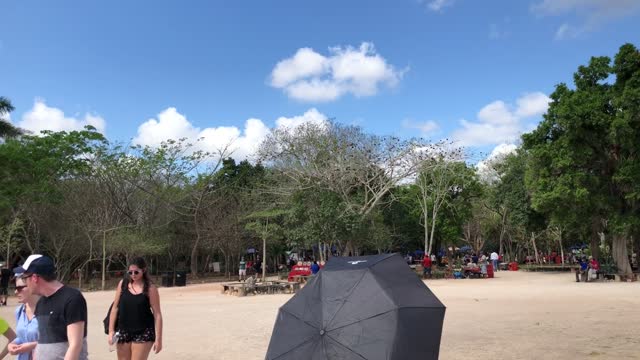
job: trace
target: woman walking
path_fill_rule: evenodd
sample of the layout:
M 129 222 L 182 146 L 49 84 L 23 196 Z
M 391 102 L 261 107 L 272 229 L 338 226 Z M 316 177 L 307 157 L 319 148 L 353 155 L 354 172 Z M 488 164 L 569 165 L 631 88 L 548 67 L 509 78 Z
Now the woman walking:
M 108 341 L 110 345 L 117 341 L 117 355 L 119 360 L 143 360 L 148 358 L 151 348 L 156 354 L 162 350 L 162 317 L 158 289 L 150 280 L 144 259 L 136 257 L 129 266 L 127 277 L 118 284 L 110 317 Z
M 11 355 L 17 355 L 17 360 L 29 360 L 33 359 L 33 355 L 38 339 L 38 322 L 34 313 L 35 308 L 40 296 L 33 294 L 26 284 L 25 279 L 16 276 L 15 293 L 20 304 L 15 310 L 16 324 L 16 330 L 17 336 L 8 346 L 8 350 Z

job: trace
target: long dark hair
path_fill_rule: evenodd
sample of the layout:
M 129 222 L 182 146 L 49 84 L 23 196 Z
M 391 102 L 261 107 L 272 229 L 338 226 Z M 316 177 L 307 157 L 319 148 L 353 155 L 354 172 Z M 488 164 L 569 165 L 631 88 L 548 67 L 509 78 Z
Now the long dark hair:
M 132 261 L 130 261 L 129 266 L 134 265 L 141 269 L 142 270 L 143 280 L 143 293 L 147 295 L 148 295 L 148 291 L 151 284 L 152 283 L 150 279 L 149 275 L 147 271 L 147 265 L 145 260 L 141 257 L 137 257 L 132 259 Z M 128 274 L 129 282 L 132 282 L 131 278 Z

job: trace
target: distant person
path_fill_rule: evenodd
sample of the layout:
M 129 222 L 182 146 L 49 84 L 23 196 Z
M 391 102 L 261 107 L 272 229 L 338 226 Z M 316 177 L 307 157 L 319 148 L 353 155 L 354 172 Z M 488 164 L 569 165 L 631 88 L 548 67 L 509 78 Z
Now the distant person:
M 34 352 L 38 339 L 38 322 L 35 316 L 35 308 L 40 296 L 33 294 L 32 290 L 26 285 L 25 279 L 19 277 L 20 273 L 16 274 L 15 293 L 20 304 L 15 311 L 17 337 L 8 345 L 8 350 L 11 355 L 17 355 L 17 360 L 32 360 Z
M 472 259 L 471 257 L 471 261 L 475 264 L 479 264 L 478 263 L 479 258 L 478 258 L 477 254 L 473 254 Z
M 0 306 L 7 306 L 8 292 L 9 283 L 12 276 L 12 271 L 7 268 L 2 268 L 0 271 L 0 295 L 1 297 L 0 302 Z
M 16 338 L 16 335 L 14 331 L 10 326 L 7 321 L 2 318 L 0 318 L 0 334 L 1 334 L 7 338 L 9 344 L 10 343 Z M 0 359 L 4 359 L 9 352 L 8 350 L 8 346 L 5 346 L 1 352 L 0 353 Z
M 256 273 L 256 277 L 257 279 L 260 275 L 262 271 L 262 263 L 259 257 L 258 256 L 253 266 Z
M 158 288 L 151 281 L 147 271 L 146 262 L 141 258 L 136 258 L 129 264 L 128 276 L 118 284 L 110 317 L 108 341 L 110 345 L 117 341 L 117 353 L 118 359 L 147 359 L 152 348 L 157 355 L 162 349 L 162 333 L 163 325 Z M 116 318 L 118 323 L 116 328 Z
M 244 259 L 244 257 L 242 257 L 239 264 L 239 281 L 244 281 L 246 278 L 246 269 L 247 265 Z
M 79 290 L 67 286 L 57 280 L 56 269 L 51 258 L 36 254 L 28 257 L 23 265 L 15 270 L 16 273 L 22 273 L 21 277 L 32 292 L 41 296 L 36 306 L 35 316 L 38 320 L 38 329 L 39 335 L 34 358 L 38 360 L 88 360 L 88 350 L 86 338 L 87 334 L 87 305 L 85 299 Z
M 430 256 L 429 255 L 425 255 L 422 262 L 423 270 L 423 278 L 427 277 L 431 278 L 432 270 L 432 260 Z
M 317 262 L 318 261 L 313 261 L 313 264 L 311 266 L 311 271 L 312 275 L 314 275 L 318 273 L 320 269 L 320 267 Z
M 582 281 L 586 282 L 587 281 L 586 276 L 588 267 L 588 263 L 585 258 L 580 258 L 579 261 L 579 267 L 576 271 L 576 282 L 580 282 L 581 277 Z
M 492 263 L 494 270 L 495 271 L 499 271 L 499 255 L 495 251 L 490 254 L 490 259 Z
M 600 265 L 596 258 L 593 258 L 591 255 L 589 258 L 588 275 L 588 277 L 589 281 L 598 279 L 598 273 L 600 269 Z

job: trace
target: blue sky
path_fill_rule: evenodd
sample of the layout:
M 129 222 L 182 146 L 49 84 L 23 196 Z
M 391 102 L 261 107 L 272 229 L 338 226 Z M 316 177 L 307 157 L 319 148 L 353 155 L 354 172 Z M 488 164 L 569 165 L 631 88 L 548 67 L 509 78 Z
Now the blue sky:
M 104 130 L 109 139 L 153 145 L 169 137 L 205 137 L 204 145 L 212 149 L 234 138 L 237 157 L 248 155 L 270 128 L 330 117 L 347 124 L 357 124 L 374 133 L 452 139 L 479 152 L 509 148 L 521 132 L 532 128 L 541 118 L 549 95 L 558 82 L 571 82 L 573 72 L 592 56 L 613 56 L 623 43 L 640 44 L 640 2 L 635 0 L 514 0 L 274 1 L 31 1 L 7 0 L 0 2 L 0 95 L 9 97 L 16 107 L 10 121 L 35 132 L 45 128 L 68 131 L 88 123 Z

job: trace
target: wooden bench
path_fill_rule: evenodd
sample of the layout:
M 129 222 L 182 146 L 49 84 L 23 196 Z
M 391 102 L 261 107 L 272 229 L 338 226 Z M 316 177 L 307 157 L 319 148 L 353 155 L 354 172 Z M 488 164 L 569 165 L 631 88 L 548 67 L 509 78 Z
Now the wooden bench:
M 241 296 L 246 296 L 247 293 L 251 292 L 255 293 L 256 289 L 256 285 L 252 285 L 242 282 L 236 283 L 228 283 L 222 285 L 221 294 L 227 294 Z
M 305 283 L 309 280 L 307 279 L 311 276 L 303 275 L 296 275 L 293 277 L 293 281 L 296 282 L 301 283 Z
M 276 281 L 264 282 L 252 284 L 251 283 L 243 282 L 230 283 L 222 284 L 221 293 L 239 296 L 245 296 L 250 293 L 257 294 L 270 294 L 283 293 L 285 292 L 294 294 L 300 290 L 301 286 L 300 282 Z
M 286 292 L 294 294 L 301 289 L 301 284 L 298 282 L 278 281 L 274 281 L 274 285 L 279 288 L 281 292 Z

